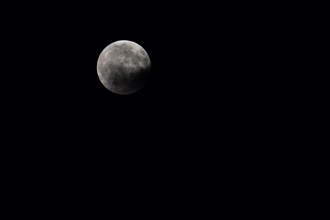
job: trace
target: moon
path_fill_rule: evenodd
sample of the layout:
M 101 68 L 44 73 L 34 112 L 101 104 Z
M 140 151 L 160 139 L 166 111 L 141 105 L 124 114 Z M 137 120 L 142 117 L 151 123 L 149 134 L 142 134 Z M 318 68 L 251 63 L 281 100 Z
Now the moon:
M 145 50 L 138 44 L 134 42 L 126 40 L 119 40 L 121 41 L 116 41 L 108 45 L 101 53 L 97 61 L 97 70 L 98 76 L 102 84 L 110 91 L 114 93 L 122 95 L 126 95 L 134 93 L 140 90 L 146 83 L 150 74 L 151 64 L 149 56 Z

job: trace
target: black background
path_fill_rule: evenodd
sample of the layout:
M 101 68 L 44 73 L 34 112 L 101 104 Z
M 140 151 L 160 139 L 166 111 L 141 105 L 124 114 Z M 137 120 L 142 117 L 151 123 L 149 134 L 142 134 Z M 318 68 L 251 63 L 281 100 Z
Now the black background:
M 302 95 L 296 84 L 309 89 L 310 84 L 299 81 L 309 75 L 297 70 L 297 66 L 305 67 L 297 55 L 305 50 L 299 36 L 292 34 L 299 26 L 299 18 L 292 11 L 299 11 L 298 5 L 240 2 L 223 3 L 217 2 L 169 2 L 137 3 L 108 1 L 107 3 L 81 3 L 73 5 L 61 3 L 15 3 L 11 6 L 2 4 L 0 16 L 1 41 L 0 46 L 2 55 L 0 88 L 1 92 L 1 156 L 3 181 L 7 186 L 2 188 L 9 194 L 6 204 L 15 210 L 10 214 L 61 214 L 70 211 L 74 214 L 112 216 L 114 208 L 119 214 L 156 212 L 157 216 L 174 211 L 203 216 L 215 210 L 219 214 L 223 210 L 229 210 L 230 215 L 267 212 L 272 215 L 282 209 L 291 209 L 296 200 L 305 201 L 300 182 L 291 181 L 299 175 L 304 176 L 311 162 L 307 157 L 299 155 L 310 152 L 296 143 L 305 138 L 296 128 L 305 124 L 305 115 L 299 115 L 300 109 L 292 108 Z M 152 68 L 150 81 L 142 90 L 132 95 L 122 96 L 111 93 L 100 83 L 96 70 L 97 57 L 110 42 L 123 39 L 135 41 L 147 50 L 151 60 Z
M 18 12 L 20 16 L 15 19 L 8 17 L 3 21 L 6 28 L 4 46 L 8 51 L 6 55 L 9 72 L 2 81 L 4 92 L 4 101 L 8 101 L 4 108 L 12 122 L 8 122 L 9 132 L 19 129 L 26 138 L 39 144 L 51 144 L 60 145 L 70 152 L 75 152 L 79 148 L 99 154 L 98 148 L 103 152 L 125 149 L 137 153 L 140 149 L 165 151 L 173 155 L 177 151 L 184 154 L 192 149 L 209 152 L 229 148 L 223 147 L 234 143 L 261 142 L 273 132 L 267 134 L 269 126 L 281 118 L 282 107 L 278 102 L 290 102 L 284 94 L 291 79 L 286 73 L 291 70 L 284 65 L 292 60 L 289 46 L 284 54 L 283 47 L 291 40 L 288 33 L 291 23 L 285 24 L 276 13 L 276 6 L 245 3 L 207 4 L 191 3 L 187 5 L 168 3 L 111 3 L 104 4 L 81 4 L 76 6 L 52 5 L 41 5 L 38 10 Z M 140 91 L 135 94 L 124 96 L 114 94 L 106 90 L 100 82 L 96 72 L 96 61 L 101 51 L 110 43 L 120 39 L 132 40 L 144 47 L 150 56 L 152 64 L 152 73 L 149 83 Z M 282 18 L 287 13 L 282 11 Z
M 32 147 L 22 148 L 23 152 L 43 158 L 64 158 L 68 161 L 91 161 L 108 163 L 108 156 L 115 159 L 130 157 L 133 161 L 142 158 L 161 163 L 169 158 L 177 162 L 186 160 L 215 162 L 220 155 L 239 157 L 244 161 L 251 156 L 261 155 L 266 150 L 263 146 L 274 146 L 283 134 L 283 114 L 288 112 L 286 104 L 292 102 L 294 94 L 288 95 L 288 87 L 293 81 L 287 63 L 293 62 L 291 43 L 295 40 L 288 34 L 296 25 L 285 18 L 290 10 L 288 6 L 279 13 L 276 6 L 245 3 L 191 3 L 184 5 L 169 3 L 108 3 L 107 4 L 83 3 L 73 6 L 59 4 L 39 5 L 33 10 L 28 10 L 22 5 L 15 14 L 11 14 L 3 19 L 4 36 L 3 47 L 6 60 L 2 83 L 5 132 L 10 134 L 10 144 L 22 146 L 20 141 Z M 110 43 L 123 39 L 135 41 L 147 50 L 152 63 L 152 73 L 148 84 L 140 92 L 124 96 L 114 94 L 106 90 L 99 80 L 96 71 L 96 62 L 101 51 Z
M 289 34 L 297 25 L 293 19 L 287 19 L 290 15 L 290 7 L 271 4 L 233 3 L 163 3 L 156 1 L 152 3 L 81 3 L 73 6 L 57 3 L 32 5 L 28 3 L 2 10 L 15 12 L 2 15 L 2 52 L 5 58 L 2 66 L 1 95 L 3 149 L 12 152 L 2 154 L 9 162 L 5 165 L 10 174 L 13 185 L 19 193 L 33 192 L 30 187 L 41 188 L 68 202 L 77 200 L 95 203 L 101 211 L 114 191 L 138 198 L 132 202 L 138 205 L 145 192 L 151 192 L 150 202 L 164 197 L 170 200 L 198 199 L 218 192 L 229 195 L 230 200 L 224 202 L 230 206 L 236 202 L 234 194 L 248 198 L 256 197 L 252 188 L 267 188 L 269 183 L 276 183 L 276 178 L 268 174 L 279 174 L 278 167 L 292 157 L 285 145 L 295 143 L 283 140 L 292 135 L 292 120 L 286 120 L 296 113 L 289 109 L 298 92 L 292 88 L 298 79 L 292 74 L 294 59 L 293 52 L 296 39 Z M 101 51 L 110 43 L 122 39 L 135 41 L 147 50 L 152 64 L 151 77 L 147 85 L 137 93 L 123 96 L 111 93 L 100 83 L 96 70 L 96 62 Z M 119 205 L 125 202 L 126 196 L 120 196 Z M 251 203 L 247 198 L 243 203 Z

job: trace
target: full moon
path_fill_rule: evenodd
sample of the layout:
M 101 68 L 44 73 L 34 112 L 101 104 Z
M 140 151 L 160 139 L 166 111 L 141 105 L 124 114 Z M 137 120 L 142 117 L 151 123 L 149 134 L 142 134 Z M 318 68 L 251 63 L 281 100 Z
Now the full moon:
M 103 50 L 99 56 L 97 63 L 97 70 L 98 76 L 102 84 L 109 90 L 114 93 L 123 95 L 130 94 L 134 93 L 138 91 L 146 84 L 151 68 L 151 64 L 149 56 L 145 50 L 138 44 L 134 42 L 126 40 L 121 40 L 112 43 Z

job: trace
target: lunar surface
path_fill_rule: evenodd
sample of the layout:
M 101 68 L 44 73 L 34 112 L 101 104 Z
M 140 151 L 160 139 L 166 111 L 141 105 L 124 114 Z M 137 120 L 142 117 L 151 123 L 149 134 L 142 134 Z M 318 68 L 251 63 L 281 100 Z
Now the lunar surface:
M 136 92 L 140 90 L 146 83 L 150 72 L 151 64 L 150 59 L 147 53 L 141 46 L 134 42 L 125 40 L 124 40 L 114 42 L 109 45 L 103 50 L 99 56 L 97 63 L 97 70 L 98 76 L 103 85 L 109 90 L 114 93 L 123 95 L 127 94 L 131 94 Z

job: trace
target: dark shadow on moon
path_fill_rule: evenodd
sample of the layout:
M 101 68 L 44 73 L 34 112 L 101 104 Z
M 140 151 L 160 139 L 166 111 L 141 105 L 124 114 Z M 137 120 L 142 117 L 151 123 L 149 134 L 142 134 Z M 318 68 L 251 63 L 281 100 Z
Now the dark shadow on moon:
M 150 67 L 141 69 L 140 71 L 134 73 L 129 75 L 125 74 L 128 70 L 124 67 L 119 65 L 109 64 L 107 65 L 109 65 L 106 69 L 107 72 L 112 72 L 110 73 L 105 75 L 105 84 L 103 83 L 106 87 L 108 89 L 113 92 L 120 94 L 128 94 L 134 92 L 136 92 L 142 88 L 146 83 L 149 77 L 150 70 L 151 68 Z
M 112 79 L 108 81 L 110 82 L 110 84 L 109 89 L 114 92 L 116 93 L 123 94 L 127 94 L 132 92 L 136 92 L 142 88 L 146 83 L 149 77 L 150 68 L 146 69 L 143 69 L 129 76 L 121 73 L 127 71 L 122 67 L 118 67 L 116 71 L 112 73 L 113 75 Z

